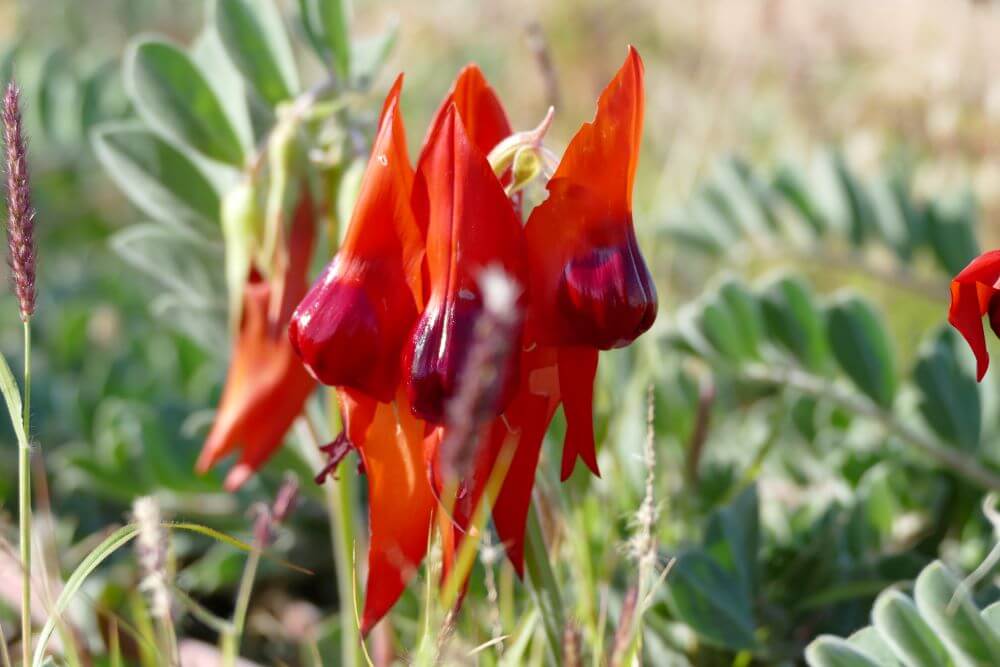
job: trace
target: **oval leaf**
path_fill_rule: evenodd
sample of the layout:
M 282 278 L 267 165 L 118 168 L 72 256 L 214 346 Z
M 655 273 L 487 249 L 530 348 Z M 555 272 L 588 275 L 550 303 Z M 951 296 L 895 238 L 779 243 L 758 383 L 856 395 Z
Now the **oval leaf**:
M 922 570 L 915 584 L 915 598 L 918 609 L 931 628 L 946 644 L 950 653 L 957 657 L 961 656 L 971 664 L 986 667 L 1000 664 L 1000 636 L 993 632 L 981 615 L 965 589 L 960 589 L 959 580 L 939 560 Z
M 246 80 L 256 91 L 263 100 L 272 106 L 289 99 L 298 92 L 300 86 L 292 49 L 286 32 L 281 14 L 271 0 L 218 0 L 215 9 L 215 24 L 228 55 Z
M 344 81 L 349 78 L 351 71 L 351 47 L 349 37 L 350 9 L 350 0 L 300 0 L 301 12 L 314 45 L 318 47 L 319 54 Z
M 806 648 L 806 659 L 810 667 L 884 667 L 873 659 L 841 638 L 827 635 L 822 635 L 815 640 Z
M 218 235 L 219 196 L 209 181 L 195 164 L 183 153 L 137 123 L 114 123 L 98 127 L 91 136 L 96 155 L 116 183 L 133 204 L 156 220 L 169 224 L 178 223 L 191 225 Z
M 883 593 L 877 598 L 872 611 L 873 624 L 883 638 L 904 661 L 910 667 L 936 667 L 946 663 L 947 655 L 944 646 L 938 641 L 931 629 L 921 617 L 915 605 L 909 597 L 897 591 L 890 590 Z
M 736 575 L 725 571 L 708 555 L 700 550 L 689 550 L 678 556 L 671 570 L 667 589 L 668 599 L 677 617 L 688 625 L 707 642 L 730 649 L 737 650 L 752 648 L 755 644 L 754 629 L 755 625 L 749 599 L 741 594 L 743 589 Z
M 790 352 L 808 369 L 815 372 L 823 372 L 828 366 L 828 350 L 822 313 L 816 306 L 811 292 L 805 284 L 798 278 L 787 276 L 778 279 L 765 289 L 761 303 L 769 336 Z
M 966 450 L 978 449 L 981 433 L 982 406 L 978 387 L 971 371 L 957 355 L 957 335 L 949 329 L 942 329 L 922 351 L 914 371 L 914 378 L 919 391 L 919 410 L 932 430 L 945 441 Z
M 138 40 L 132 44 L 125 58 L 125 81 L 130 95 L 140 115 L 150 126 L 167 136 L 215 160 L 237 166 L 243 163 L 244 153 L 240 140 L 221 104 L 201 71 L 186 53 L 176 46 L 163 40 L 146 37 Z
M 892 405 L 897 386 L 893 350 L 882 322 L 872 307 L 866 301 L 854 296 L 846 296 L 836 301 L 828 307 L 826 319 L 828 341 L 835 358 L 845 373 L 859 389 L 882 407 L 888 408 Z

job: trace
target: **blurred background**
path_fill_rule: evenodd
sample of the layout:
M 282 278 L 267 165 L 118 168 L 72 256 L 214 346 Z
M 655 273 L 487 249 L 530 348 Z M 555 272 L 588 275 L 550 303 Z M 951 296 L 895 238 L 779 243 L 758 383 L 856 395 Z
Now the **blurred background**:
M 799 277 L 817 299 L 847 286 L 878 312 L 893 354 L 892 383 L 922 388 L 909 374 L 946 318 L 948 279 L 981 249 L 992 248 L 1000 215 L 1000 3 L 968 0 L 705 0 L 694 2 L 565 0 L 489 2 L 355 2 L 353 32 L 364 37 L 398 22 L 398 43 L 371 89 L 373 108 L 399 70 L 407 76 L 403 103 L 412 151 L 459 67 L 477 61 L 505 103 L 515 129 L 535 127 L 551 103 L 557 116 L 548 140 L 557 151 L 593 113 L 596 98 L 633 43 L 646 62 L 646 125 L 635 196 L 637 233 L 659 285 L 662 311 L 652 341 L 602 360 L 598 405 L 604 455 L 615 460 L 604 480 L 578 481 L 562 504 L 598 557 L 598 588 L 623 592 L 632 514 L 641 500 L 645 384 L 656 384 L 657 497 L 663 510 L 657 532 L 664 562 L 701 537 L 710 518 L 756 478 L 762 526 L 755 593 L 745 606 L 752 642 L 717 635 L 673 593 L 655 611 L 661 656 L 692 664 L 751 664 L 792 664 L 807 641 L 823 630 L 847 635 L 867 623 L 872 601 L 882 587 L 910 578 L 936 556 L 972 570 L 992 546 L 992 527 L 979 511 L 982 492 L 906 446 L 906 438 L 811 396 L 745 387 L 683 336 L 692 311 L 705 305 L 704 289 L 726 274 L 750 285 L 781 270 Z M 89 134 L 100 123 L 133 115 L 119 72 L 124 47 L 133 34 L 156 31 L 189 45 L 205 25 L 202 0 L 0 0 L 0 80 L 15 74 L 24 88 L 39 239 L 40 291 L 36 329 L 34 428 L 48 477 L 39 502 L 52 507 L 51 544 L 67 550 L 124 518 L 135 496 L 155 494 L 167 515 L 195 519 L 232 532 L 249 531 L 248 509 L 255 500 L 272 496 L 286 469 L 309 470 L 287 451 L 236 496 L 221 492 L 222 472 L 196 478 L 191 472 L 225 375 L 225 347 L 180 325 L 156 305 L 163 286 L 112 240 L 145 216 L 124 197 L 95 158 Z M 287 629 L 296 610 L 322 620 L 337 604 L 323 510 L 313 489 L 280 545 L 286 558 L 318 572 L 313 579 L 265 563 L 255 608 L 260 611 L 249 651 L 267 665 L 293 653 L 267 641 L 270 620 Z M 243 556 L 212 542 L 178 535 L 179 585 L 213 609 L 226 610 Z M 973 388 L 980 426 L 957 447 L 987 469 L 999 460 L 995 387 Z M 120 609 L 138 580 L 127 555 L 86 590 L 91 602 Z M 809 224 L 768 226 L 766 231 L 717 220 L 745 217 L 725 187 L 736 172 L 768 219 L 803 218 Z M 14 299 L 6 292 L 0 299 L 0 347 L 16 370 L 20 363 L 20 331 Z M 0 505 L 9 528 L 14 520 L 14 434 L 4 426 Z M 304 53 L 298 58 L 305 82 L 321 79 L 320 62 Z M 921 413 L 922 397 L 905 396 L 902 420 Z M 813 215 L 827 234 L 802 242 Z M 295 2 L 281 2 L 297 43 Z M 608 506 L 615 512 L 609 527 L 590 526 Z M 211 633 L 191 620 L 184 633 L 211 639 Z M 69 567 L 78 552 L 66 551 L 53 568 Z M 963 348 L 953 355 L 959 368 L 970 356 Z M 838 190 L 822 189 L 832 172 Z

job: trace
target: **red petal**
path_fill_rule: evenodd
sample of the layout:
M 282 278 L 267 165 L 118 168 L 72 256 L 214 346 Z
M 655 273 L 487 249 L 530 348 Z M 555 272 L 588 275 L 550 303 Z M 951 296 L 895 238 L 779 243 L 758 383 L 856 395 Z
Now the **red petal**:
M 600 476 L 596 456 L 593 423 L 593 388 L 598 362 L 598 351 L 592 348 L 580 347 L 559 348 L 558 355 L 559 383 L 567 426 L 563 450 L 561 469 L 561 478 L 563 482 L 572 474 L 577 457 L 581 458 L 594 475 Z
M 424 472 L 423 457 L 423 425 L 411 417 L 401 392 L 399 405 L 379 404 L 372 422 L 359 449 L 365 466 L 369 492 L 370 544 L 366 593 L 360 631 L 365 634 L 391 609 L 415 574 L 426 552 L 435 502 Z
M 511 460 L 496 497 L 492 499 L 494 524 L 508 556 L 519 575 L 523 574 L 523 554 L 525 526 L 542 442 L 547 428 L 558 405 L 558 381 L 556 373 L 556 354 L 554 349 L 532 346 L 532 350 L 522 353 L 523 376 L 516 394 L 501 417 L 494 420 L 480 445 L 473 474 L 463 483 L 451 514 L 447 516 L 442 510 L 439 518 L 444 557 L 443 582 L 453 563 L 454 556 L 468 530 L 476 508 L 483 499 L 500 454 L 505 447 L 512 447 Z M 436 454 L 432 444 L 430 451 L 432 463 Z
M 982 317 L 990 311 L 991 301 L 998 292 L 995 286 L 1000 278 L 1000 251 L 996 250 L 982 254 L 975 259 L 952 280 L 951 287 L 951 302 L 949 312 L 949 323 L 963 335 L 975 355 L 977 363 L 977 379 L 982 380 L 989 366 L 989 358 L 983 328 Z M 991 313 L 991 326 L 993 320 Z
M 402 79 L 397 79 L 386 102 L 383 119 L 364 178 L 356 207 L 340 250 L 296 309 L 290 332 L 291 340 L 310 372 L 324 384 L 353 387 L 387 402 L 392 400 L 399 377 L 399 361 L 404 341 L 416 318 L 422 288 L 420 281 L 423 241 L 410 208 L 413 174 L 407 151 L 405 133 L 398 103 Z
M 499 99 L 476 64 L 470 64 L 461 70 L 452 87 L 433 117 L 424 145 L 428 145 L 435 128 L 440 124 L 449 107 L 454 104 L 469 137 L 481 152 L 486 156 L 501 141 L 511 134 L 512 130 L 506 114 Z
M 451 105 L 433 130 L 419 164 L 414 182 L 414 211 L 418 221 L 427 230 L 426 251 L 429 291 L 427 305 L 413 329 L 405 358 L 407 390 L 416 414 L 435 424 L 443 419 L 445 405 L 454 393 L 471 343 L 473 326 L 483 306 L 479 282 L 480 272 L 491 266 L 500 268 L 521 285 L 526 285 L 523 231 L 512 205 L 481 151 L 470 142 L 455 108 Z M 505 375 L 508 381 L 507 398 L 517 383 L 516 357 L 511 357 L 512 366 Z
M 238 488 L 280 447 L 285 434 L 301 411 L 315 384 L 293 351 L 286 332 L 287 321 L 280 317 L 290 309 L 282 308 L 286 301 L 295 302 L 305 291 L 304 269 L 297 268 L 299 264 L 308 265 L 315 233 L 314 212 L 307 188 L 303 188 L 303 193 L 296 211 L 288 261 L 292 267 L 268 284 L 255 273 L 245 287 L 243 314 L 215 421 L 196 464 L 197 471 L 203 473 L 236 448 L 242 448 L 240 460 L 226 479 L 225 486 L 229 491 Z M 279 317 L 276 322 L 269 317 L 276 304 Z M 283 297 L 274 301 L 277 288 Z
M 548 185 L 549 197 L 532 212 L 525 229 L 530 263 L 534 270 L 529 318 L 534 324 L 532 334 L 545 344 L 584 345 L 605 349 L 626 345 L 650 327 L 655 319 L 657 304 L 655 286 L 636 243 L 632 220 L 631 199 L 643 121 L 643 65 L 636 51 L 630 47 L 626 62 L 600 97 L 594 122 L 583 125 L 569 144 L 560 165 Z
M 498 535 L 505 546 L 507 555 L 519 576 L 523 576 L 524 533 L 541 446 L 548 426 L 559 403 L 559 382 L 556 373 L 556 354 L 553 348 L 534 347 L 532 351 L 524 353 L 525 378 L 517 395 L 504 415 L 494 426 L 493 438 L 501 442 L 512 434 L 516 439 L 516 448 L 512 462 L 494 504 L 492 513 Z

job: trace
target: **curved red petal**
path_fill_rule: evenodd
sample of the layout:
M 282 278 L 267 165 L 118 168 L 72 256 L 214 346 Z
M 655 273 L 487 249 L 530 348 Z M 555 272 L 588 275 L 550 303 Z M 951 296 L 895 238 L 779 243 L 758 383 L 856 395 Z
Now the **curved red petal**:
M 405 133 L 398 103 L 401 83 L 399 78 L 387 98 L 382 122 L 362 184 L 357 204 L 341 248 L 296 309 L 290 329 L 291 340 L 310 372 L 324 384 L 357 388 L 386 402 L 392 400 L 399 377 L 399 362 L 402 346 L 416 318 L 422 287 L 420 283 L 423 240 L 410 209 L 413 174 L 407 151 Z
M 512 129 L 501 102 L 477 65 L 469 64 L 460 71 L 449 92 L 435 113 L 423 145 L 428 145 L 435 128 L 439 125 L 450 106 L 454 105 L 470 139 L 484 155 L 488 154 L 496 145 L 512 133 Z
M 359 450 L 365 467 L 368 484 L 370 527 L 370 546 L 365 600 L 360 630 L 365 634 L 391 609 L 415 574 L 426 553 L 435 503 L 423 467 L 423 426 L 409 415 L 404 396 L 400 395 L 398 407 L 380 402 Z
M 571 141 L 548 187 L 549 197 L 531 213 L 525 230 L 530 264 L 534 270 L 529 318 L 534 324 L 532 332 L 543 344 L 582 345 L 605 349 L 627 345 L 652 325 L 657 311 L 657 297 L 652 278 L 637 245 L 632 220 L 631 200 L 643 120 L 643 65 L 637 53 L 631 46 L 625 63 L 601 95 L 594 121 L 583 125 Z
M 977 364 L 977 380 L 982 380 L 989 366 L 989 355 L 987 350 L 982 319 L 989 312 L 992 327 L 994 319 L 991 309 L 992 301 L 998 292 L 997 285 L 1000 280 L 1000 249 L 984 253 L 971 261 L 951 282 L 951 300 L 948 319 L 950 324 L 966 339 L 976 358 Z
M 523 230 L 512 205 L 481 151 L 469 139 L 453 104 L 440 119 L 419 162 L 414 182 L 413 209 L 418 222 L 426 221 L 426 259 L 429 293 L 426 306 L 413 328 L 404 358 L 404 377 L 415 414 L 436 424 L 443 420 L 445 403 L 453 396 L 473 338 L 473 327 L 484 306 L 478 277 L 488 267 L 500 268 L 519 285 L 526 285 Z M 507 399 L 517 385 L 517 356 L 512 354 L 506 375 L 507 389 L 502 393 Z M 516 338 L 519 345 L 521 328 L 518 324 Z
M 981 381 L 989 367 L 989 356 L 986 345 L 982 319 L 987 310 L 991 294 L 996 291 L 980 283 L 961 283 L 956 280 L 951 283 L 951 303 L 949 311 L 948 321 L 966 339 L 976 358 L 977 366 L 977 380 Z
M 595 348 L 579 347 L 565 347 L 558 350 L 558 371 L 561 396 L 567 427 L 564 443 L 561 465 L 561 481 L 567 480 L 573 472 L 577 458 L 581 458 L 594 475 L 600 476 L 596 455 L 593 422 L 593 389 L 598 363 L 598 352 Z

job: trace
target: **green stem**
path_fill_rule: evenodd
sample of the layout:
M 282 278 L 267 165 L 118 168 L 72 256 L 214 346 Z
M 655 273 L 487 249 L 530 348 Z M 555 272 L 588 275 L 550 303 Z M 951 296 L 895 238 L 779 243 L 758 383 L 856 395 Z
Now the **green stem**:
M 31 496 L 30 444 L 27 439 L 30 429 L 31 361 L 31 328 L 29 320 L 25 320 L 23 326 L 24 350 L 24 378 L 22 422 L 26 440 L 19 443 L 18 469 L 19 473 L 19 512 L 20 534 L 20 554 L 22 565 L 22 602 L 21 611 L 22 633 L 22 662 L 26 666 L 31 664 L 32 634 L 31 603 Z
M 260 561 L 263 545 L 258 543 L 248 557 L 239 586 L 232 621 L 232 629 L 223 635 L 222 640 L 223 666 L 228 667 L 235 666 L 241 640 L 244 629 L 255 578 Z
M 548 559 L 549 557 L 535 507 L 532 505 L 529 510 L 527 525 L 525 552 L 525 564 L 528 572 L 532 595 L 539 610 L 542 619 L 550 658 L 555 665 L 562 664 L 562 638 L 565 625 L 563 606 L 560 591 Z
M 353 508 L 353 499 L 355 495 L 355 476 L 342 464 L 322 486 L 326 503 L 335 566 L 340 607 L 341 645 L 341 664 L 345 667 L 357 667 L 362 664 L 361 659 L 362 641 L 356 617 L 354 548 L 357 541 Z M 323 467 L 319 455 L 320 436 L 317 427 L 310 418 L 307 410 L 301 421 L 298 441 L 303 459 L 314 468 Z M 331 402 L 331 419 L 337 419 L 338 414 L 335 402 Z M 332 431 L 339 425 L 334 422 Z
M 328 513 L 333 544 L 340 610 L 342 664 L 346 667 L 354 667 L 361 664 L 361 638 L 354 611 L 355 572 L 354 567 L 355 522 L 353 514 L 354 476 L 342 465 L 336 479 L 328 481 L 324 486 L 329 510 Z

